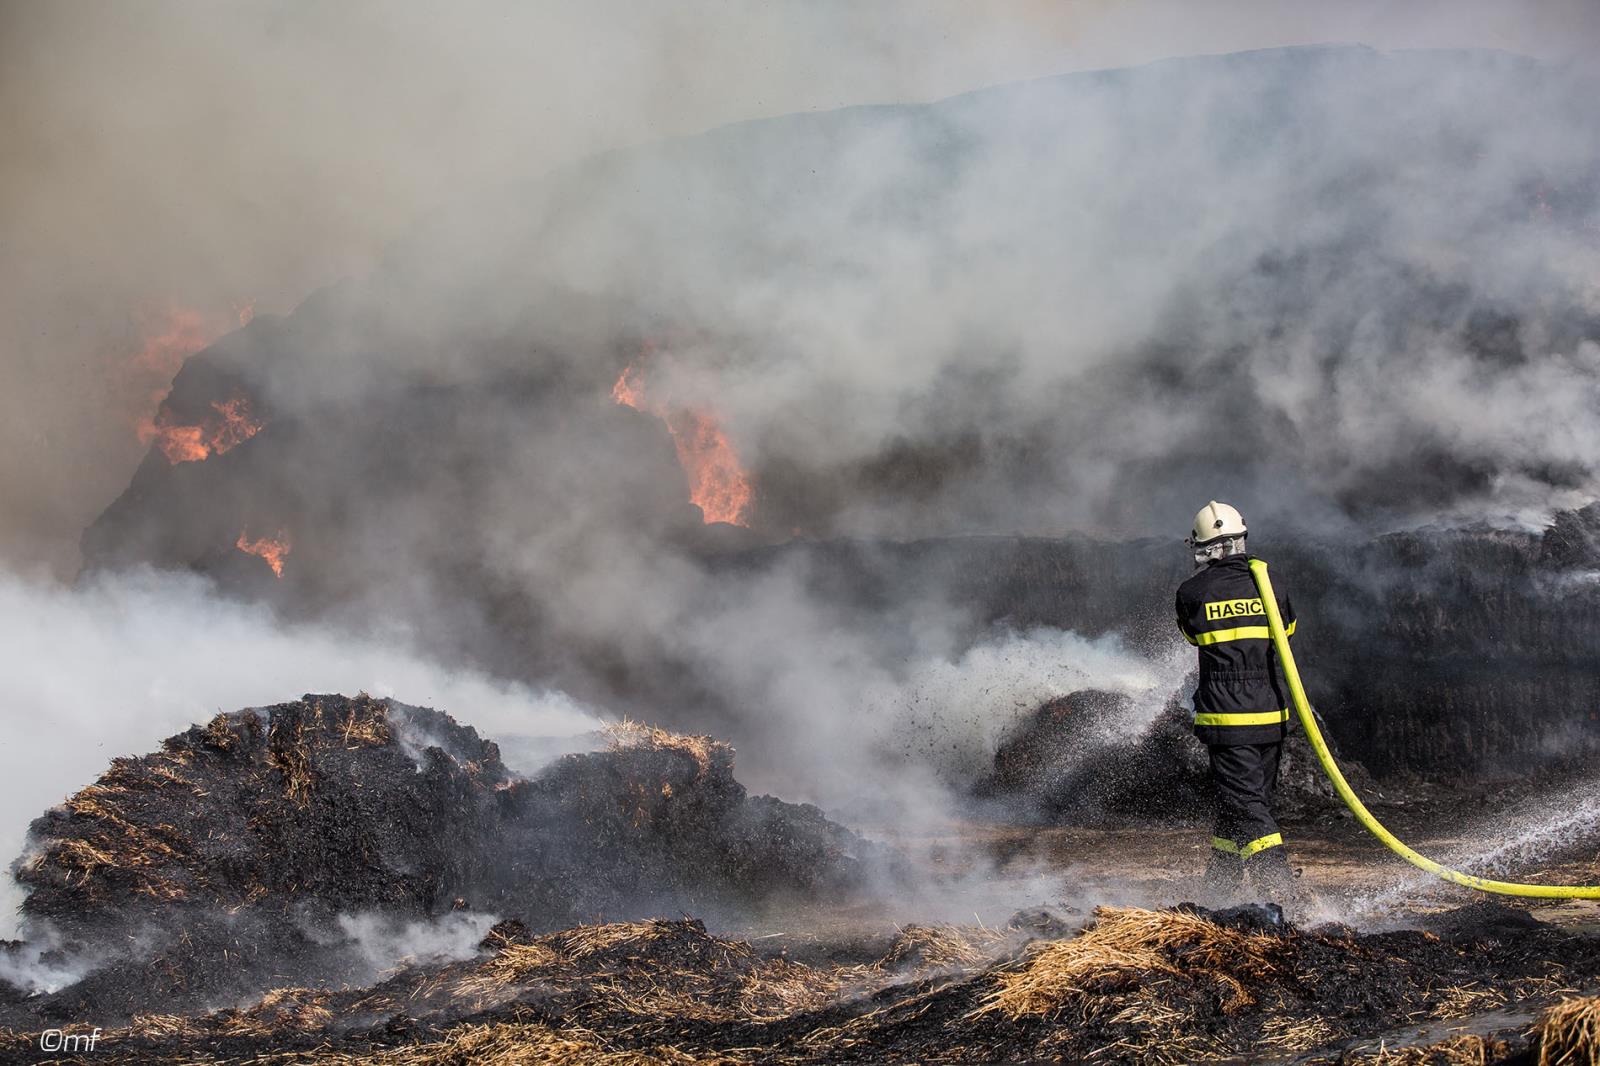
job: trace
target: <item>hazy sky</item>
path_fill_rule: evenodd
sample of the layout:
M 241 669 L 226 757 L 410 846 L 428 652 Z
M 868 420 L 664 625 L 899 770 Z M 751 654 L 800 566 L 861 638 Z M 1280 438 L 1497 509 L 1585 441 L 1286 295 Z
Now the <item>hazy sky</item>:
M 1358 42 L 1384 48 L 1483 46 L 1565 61 L 1589 54 L 1600 37 L 1600 6 L 1592 3 L 1061 2 L 794 2 L 570 3 L 222 2 L 0 2 L 0 465 L 0 558 L 72 570 L 80 529 L 121 490 L 143 451 L 133 427 L 152 407 L 173 368 L 138 364 L 143 338 L 162 329 L 172 308 L 197 311 L 207 331 L 222 330 L 241 306 L 286 313 L 314 288 L 363 269 L 388 242 L 430 209 L 593 152 L 755 117 L 871 102 L 930 100 L 978 87 L 1074 70 L 1297 43 Z

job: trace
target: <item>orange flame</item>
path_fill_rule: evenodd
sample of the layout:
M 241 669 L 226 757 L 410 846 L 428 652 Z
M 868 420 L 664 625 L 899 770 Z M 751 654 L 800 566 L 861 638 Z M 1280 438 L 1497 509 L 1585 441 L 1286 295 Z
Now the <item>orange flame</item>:
M 736 453 L 715 419 L 708 415 L 686 410 L 675 412 L 666 420 L 673 437 L 680 464 L 690 479 L 690 500 L 700 507 L 707 523 L 722 522 L 745 526 L 752 494 L 749 477 L 739 463 Z
M 240 533 L 235 545 L 237 549 L 251 555 L 255 555 L 265 560 L 278 578 L 282 578 L 285 558 L 290 554 L 292 542 L 287 532 L 281 529 L 273 536 L 252 540 L 248 536 L 248 529 Z
M 138 316 L 143 323 L 144 338 L 141 350 L 131 361 L 137 369 L 161 375 L 169 380 L 189 356 L 209 345 L 222 332 L 198 311 L 170 306 L 162 312 L 143 312 Z
M 622 372 L 612 389 L 612 397 L 615 403 L 639 410 L 647 410 L 640 371 L 633 365 L 629 365 Z
M 707 525 L 718 521 L 746 527 L 753 495 L 749 476 L 739 462 L 736 452 L 713 414 L 685 409 L 675 409 L 646 398 L 642 372 L 636 363 L 625 368 L 612 388 L 613 402 L 655 415 L 663 420 L 672 436 L 680 465 L 688 478 L 691 502 L 699 506 Z
M 137 388 L 149 390 L 148 409 L 156 413 L 135 419 L 135 431 L 142 444 L 157 440 L 171 463 L 204 459 L 210 454 L 226 450 L 252 435 L 259 426 L 248 414 L 248 400 L 241 409 L 235 397 L 218 406 L 218 418 L 207 418 L 202 426 L 176 425 L 162 406 L 169 393 L 172 379 L 188 357 L 203 349 L 228 330 L 247 325 L 255 315 L 254 301 L 233 305 L 230 314 L 208 314 L 172 305 L 160 310 L 144 309 L 136 314 L 143 336 L 140 351 L 129 359 L 122 370 Z M 246 432 L 243 427 L 246 422 L 254 425 Z
M 203 460 L 214 454 L 221 454 L 254 436 L 262 427 L 262 423 L 254 414 L 248 397 L 241 392 L 236 392 L 225 401 L 214 401 L 211 406 L 214 413 L 205 417 L 199 425 L 174 424 L 170 411 L 163 403 L 153 418 L 143 419 L 137 428 L 141 443 L 155 441 L 172 464 Z

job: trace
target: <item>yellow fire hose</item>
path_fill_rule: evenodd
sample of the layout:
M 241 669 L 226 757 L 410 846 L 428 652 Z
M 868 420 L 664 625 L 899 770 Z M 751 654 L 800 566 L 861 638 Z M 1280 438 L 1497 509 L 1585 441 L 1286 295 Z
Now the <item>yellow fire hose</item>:
M 1334 759 L 1316 723 L 1303 688 L 1275 598 L 1265 562 L 1252 559 L 1249 564 L 1267 618 L 1269 633 L 1282 665 L 1296 712 L 1323 769 L 1343 801 L 1365 828 L 1406 861 L 1449 882 L 1486 892 L 1525 897 L 1558 898 L 1600 898 L 1600 886 L 1534 885 L 1486 879 L 1454 870 L 1416 852 L 1396 837 L 1372 815 L 1349 785 Z

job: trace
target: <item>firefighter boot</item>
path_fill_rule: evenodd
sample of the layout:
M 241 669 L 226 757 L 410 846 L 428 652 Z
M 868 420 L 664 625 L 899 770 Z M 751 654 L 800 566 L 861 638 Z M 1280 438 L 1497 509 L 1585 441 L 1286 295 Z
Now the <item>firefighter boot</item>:
M 1204 874 L 1202 885 L 1203 905 L 1213 908 L 1230 906 L 1237 902 L 1243 885 L 1244 875 L 1244 864 L 1237 854 L 1213 849 Z
M 1254 893 L 1264 902 L 1276 903 L 1287 912 L 1298 911 L 1301 900 L 1295 873 L 1289 864 L 1285 848 L 1280 845 L 1267 848 L 1253 855 L 1244 863 Z

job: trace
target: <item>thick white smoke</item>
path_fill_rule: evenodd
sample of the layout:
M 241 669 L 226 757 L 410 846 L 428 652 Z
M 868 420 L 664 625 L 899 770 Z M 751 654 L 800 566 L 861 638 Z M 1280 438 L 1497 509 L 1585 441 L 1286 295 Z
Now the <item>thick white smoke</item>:
M 137 756 L 154 750 L 162 739 L 226 711 L 293 700 L 307 692 L 366 692 L 452 712 L 490 738 L 507 740 L 507 761 L 516 766 L 518 753 L 570 744 L 602 724 L 595 714 L 564 696 L 442 666 L 418 655 L 398 634 L 392 639 L 358 638 L 315 627 L 286 625 L 265 609 L 219 599 L 203 580 L 144 572 L 105 578 L 75 589 L 0 572 L 0 639 L 9 650 L 0 699 L 0 847 L 8 862 L 21 852 L 27 823 L 94 779 L 116 756 Z M 19 898 L 9 874 L 0 880 L 0 931 L 11 926 Z

